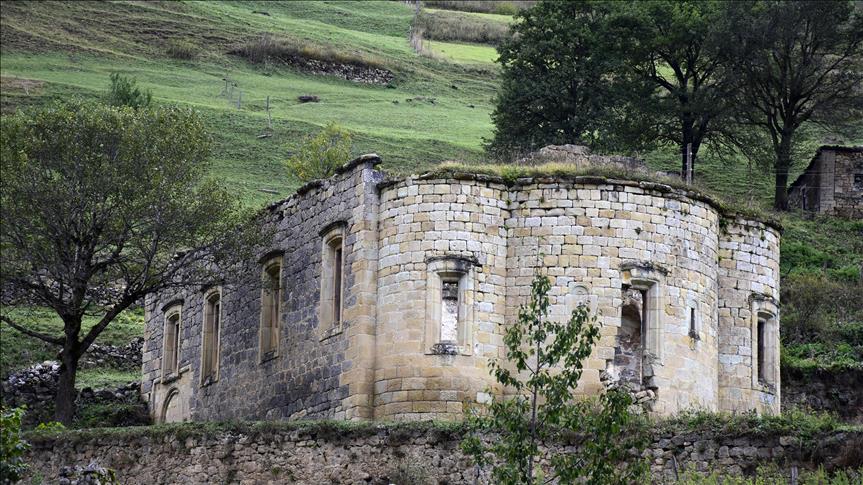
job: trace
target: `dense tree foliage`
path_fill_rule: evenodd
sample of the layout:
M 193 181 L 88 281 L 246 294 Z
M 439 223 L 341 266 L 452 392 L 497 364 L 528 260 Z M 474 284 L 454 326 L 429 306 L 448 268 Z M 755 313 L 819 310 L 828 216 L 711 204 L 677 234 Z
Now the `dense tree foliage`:
M 338 124 L 330 121 L 319 133 L 307 137 L 301 144 L 298 150 L 285 162 L 289 172 L 303 182 L 330 177 L 340 167 L 350 159 L 352 143 L 350 133 Z
M 629 453 L 644 446 L 645 440 L 634 424 L 629 408 L 633 401 L 624 389 L 613 389 L 601 394 L 598 401 L 573 399 L 583 371 L 583 362 L 588 358 L 600 336 L 595 316 L 591 316 L 587 307 L 580 304 L 566 323 L 549 320 L 551 280 L 546 276 L 537 275 L 532 283 L 530 303 L 520 307 L 517 321 L 507 327 L 504 336 L 506 360 L 491 362 L 491 371 L 500 385 L 509 391 L 505 397 L 494 399 L 485 411 L 470 420 L 475 427 L 500 434 L 492 444 L 486 444 L 476 435 L 468 436 L 461 447 L 480 466 L 493 465 L 493 483 L 508 484 L 560 483 L 582 483 L 601 484 L 638 483 L 646 472 L 645 463 Z M 577 451 L 550 453 L 546 456 L 550 465 L 550 476 L 545 476 L 538 464 L 541 457 L 540 444 L 558 442 L 565 435 L 567 441 L 577 445 Z M 497 462 L 488 461 L 489 452 L 496 457 Z
M 768 138 L 762 146 L 769 147 L 766 154 L 759 150 L 752 150 L 775 174 L 774 209 L 787 210 L 787 190 L 789 173 L 794 161 L 794 147 L 801 142 L 801 130 L 808 124 L 816 124 L 835 129 L 863 120 L 863 10 L 849 2 L 797 1 L 730 2 L 727 15 L 729 28 L 728 62 L 740 76 L 742 83 L 735 99 L 739 108 L 735 114 L 742 125 L 756 127 Z
M 499 46 L 499 61 L 502 65 L 501 86 L 496 108 L 492 115 L 496 128 L 492 148 L 503 153 L 549 145 L 593 140 L 595 134 L 605 118 L 605 109 L 612 104 L 610 86 L 605 78 L 612 69 L 612 60 L 602 53 L 604 24 L 610 7 L 582 2 L 540 2 L 535 6 L 520 12 L 513 27 L 514 35 Z
M 773 160 L 768 164 L 776 176 L 775 208 L 785 210 L 789 170 L 794 159 L 793 149 L 808 127 L 820 124 L 834 130 L 861 118 L 863 73 L 861 8 L 848 1 L 824 2 L 753 1 L 731 2 L 658 0 L 647 2 L 542 2 L 518 14 L 511 39 L 499 47 L 503 83 L 493 116 L 497 131 L 489 147 L 501 152 L 534 149 L 547 144 L 582 143 L 622 151 L 641 150 L 667 144 L 679 148 L 684 176 L 687 170 L 687 152 L 694 159 L 705 144 L 727 153 L 731 149 L 753 158 Z
M 191 111 L 173 108 L 151 109 L 116 108 L 75 102 L 3 118 L 0 133 L 0 222 L 0 261 L 3 289 L 13 289 L 33 304 L 52 308 L 64 322 L 64 335 L 49 335 L 33 330 L 4 313 L 0 318 L 16 330 L 60 347 L 61 372 L 55 408 L 56 419 L 68 425 L 74 414 L 74 383 L 80 357 L 118 314 L 150 293 L 172 286 L 212 281 L 217 263 L 240 253 L 230 244 L 246 232 L 235 230 L 241 218 L 236 199 L 217 183 L 207 179 L 209 138 L 199 117 Z M 85 333 L 81 326 L 84 315 L 97 315 L 100 321 Z

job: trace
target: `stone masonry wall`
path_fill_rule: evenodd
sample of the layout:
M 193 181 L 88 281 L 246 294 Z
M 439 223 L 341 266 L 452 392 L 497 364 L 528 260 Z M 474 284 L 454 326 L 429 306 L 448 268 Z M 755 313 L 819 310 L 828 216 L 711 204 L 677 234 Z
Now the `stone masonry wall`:
M 662 184 L 592 177 L 527 178 L 515 181 L 475 174 L 428 175 L 388 181 L 374 167 L 379 158 L 366 155 L 346 165 L 333 178 L 308 184 L 292 197 L 269 207 L 267 216 L 276 233 L 271 245 L 258 249 L 261 257 L 213 286 L 160 295 L 148 300 L 142 391 L 157 422 L 163 419 L 171 401 L 171 418 L 196 420 L 329 418 L 342 419 L 461 419 L 465 407 L 489 401 L 489 392 L 500 393 L 487 369 L 490 359 L 503 357 L 502 337 L 506 323 L 517 318 L 518 307 L 528 300 L 531 280 L 538 271 L 551 277 L 551 318 L 566 319 L 578 304 L 588 304 L 602 324 L 602 337 L 586 365 L 579 391 L 590 395 L 631 370 L 621 368 L 621 348 L 644 357 L 640 375 L 628 380 L 652 410 L 664 414 L 691 407 L 719 410 L 778 410 L 778 367 L 774 386 L 754 392 L 752 342 L 744 334 L 752 325 L 753 309 L 779 317 L 772 305 L 778 297 L 778 231 L 769 226 L 743 218 L 731 219 L 712 199 Z M 327 229 L 344 227 L 343 328 L 329 333 L 322 325 L 322 241 Z M 277 357 L 261 360 L 259 348 L 263 259 L 281 257 L 283 294 Z M 214 287 L 221 290 L 222 313 L 218 380 L 202 383 L 200 372 L 203 295 Z M 179 376 L 162 382 L 161 367 L 165 309 L 174 302 L 182 304 Z M 620 329 L 625 293 L 641 295 L 643 329 L 640 343 Z M 459 294 L 447 318 L 459 320 L 454 332 L 441 336 L 443 286 Z M 778 365 L 778 331 L 765 336 L 777 358 L 769 363 Z
M 279 483 L 315 484 L 328 483 L 351 484 L 443 484 L 490 483 L 488 469 L 479 471 L 459 450 L 462 431 L 425 424 L 410 427 L 374 426 L 347 429 L 322 423 L 298 427 L 267 428 L 206 431 L 185 425 L 145 433 L 132 429 L 123 433 L 68 432 L 59 437 L 31 437 L 32 448 L 25 458 L 31 467 L 25 480 L 55 483 L 61 467 L 72 465 L 86 466 L 92 462 L 115 470 L 120 484 L 178 483 L 233 483 L 246 484 Z M 822 464 L 828 469 L 863 467 L 859 450 L 863 444 L 863 432 L 836 432 L 820 435 L 805 443 L 795 436 L 687 430 L 655 432 L 645 454 L 649 459 L 654 484 L 673 479 L 676 470 L 713 470 L 734 475 L 751 474 L 762 464 L 777 463 L 789 477 L 792 466 L 807 469 Z
M 717 405 L 717 327 L 715 311 L 717 301 L 716 256 L 719 213 L 706 202 L 685 197 L 660 185 L 584 178 L 579 181 L 541 180 L 523 184 L 511 193 L 511 217 L 505 222 L 509 230 L 507 272 L 507 320 L 516 319 L 519 305 L 528 301 L 531 280 L 538 268 L 552 278 L 552 315 L 565 320 L 578 303 L 587 303 L 597 312 L 602 328 L 602 338 L 585 366 L 580 389 L 587 394 L 599 391 L 603 372 L 616 372 L 612 364 L 620 338 L 624 285 L 632 282 L 640 268 L 655 268 L 648 271 L 659 280 L 656 284 L 657 293 L 646 301 L 649 317 L 660 322 L 655 338 L 660 348 L 653 366 L 654 378 L 647 384 L 658 387 L 658 398 L 654 410 L 663 413 L 694 406 L 715 410 Z M 694 309 L 697 322 L 696 334 L 689 335 L 690 309 Z
M 852 150 L 836 151 L 834 160 L 835 182 L 833 201 L 833 212 L 838 215 L 850 218 L 863 218 L 863 185 L 854 185 L 854 175 L 863 176 L 863 148 Z
M 719 278 L 720 294 L 719 317 L 719 409 L 726 411 L 743 411 L 752 409 L 776 413 L 780 412 L 779 347 L 779 235 L 777 230 L 762 223 L 739 219 L 725 223 L 719 242 Z M 764 351 L 765 355 L 764 380 L 757 376 L 758 322 L 759 318 L 766 318 L 768 326 Z
M 260 250 L 260 256 L 281 254 L 283 296 L 278 346 L 275 358 L 262 361 L 259 351 L 262 279 L 259 261 L 250 261 L 246 267 L 220 282 L 222 313 L 219 341 L 219 380 L 207 385 L 201 383 L 200 367 L 203 291 L 199 288 L 159 295 L 147 301 L 142 391 L 157 421 L 162 419 L 164 403 L 170 392 L 178 391 L 182 418 L 199 420 L 252 419 L 282 419 L 304 417 L 350 418 L 355 416 L 370 417 L 369 386 L 362 387 L 357 375 L 370 380 L 371 358 L 360 345 L 349 347 L 349 342 L 361 343 L 364 334 L 370 334 L 374 315 L 373 298 L 364 295 L 374 290 L 375 239 L 368 237 L 368 231 L 375 228 L 377 172 L 372 167 L 380 160 L 374 156 L 358 159 L 331 179 L 309 184 L 296 196 L 269 207 L 267 217 L 276 231 L 272 244 Z M 322 336 L 318 323 L 318 303 L 320 290 L 321 230 L 335 223 L 345 223 L 345 297 L 342 332 Z M 176 381 L 162 383 L 161 368 L 165 304 L 171 302 L 182 303 L 179 376 Z M 366 209 L 369 204 L 374 208 L 371 217 Z

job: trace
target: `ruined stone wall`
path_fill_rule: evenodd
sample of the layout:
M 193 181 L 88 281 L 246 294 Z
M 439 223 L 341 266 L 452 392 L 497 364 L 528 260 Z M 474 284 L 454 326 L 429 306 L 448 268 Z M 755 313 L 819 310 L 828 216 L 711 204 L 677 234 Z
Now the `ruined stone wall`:
M 656 412 L 667 414 L 686 408 L 727 409 L 734 396 L 766 404 L 740 403 L 740 407 L 778 410 L 778 392 L 740 395 L 732 389 L 750 389 L 729 376 L 752 377 L 745 338 L 734 327 L 746 323 L 728 320 L 723 334 L 719 312 L 744 320 L 752 315 L 752 294 L 759 295 L 758 304 L 778 297 L 778 232 L 762 224 L 741 219 L 727 224 L 716 203 L 699 194 L 654 183 L 587 177 L 521 179 L 514 182 L 482 175 L 425 176 L 387 181 L 374 167 L 378 157 L 366 157 L 347 165 L 333 178 L 308 184 L 295 196 L 268 208 L 269 224 L 277 229 L 274 241 L 241 271 L 219 283 L 222 294 L 219 377 L 214 383 L 202 382 L 200 368 L 205 287 L 160 295 L 148 301 L 143 391 L 158 422 L 165 414 L 165 402 L 176 392 L 170 417 L 195 420 L 328 418 L 347 419 L 461 419 L 465 406 L 489 401 L 488 389 L 500 393 L 487 369 L 490 359 L 503 357 L 502 337 L 506 323 L 517 319 L 518 306 L 528 301 L 531 281 L 538 271 L 551 277 L 551 318 L 565 320 L 580 302 L 589 305 L 602 323 L 602 338 L 587 363 L 579 391 L 589 395 L 621 378 Z M 344 228 L 344 310 L 342 327 L 327 330 L 322 291 L 323 243 L 331 227 Z M 281 258 L 283 294 L 277 357 L 262 360 L 259 349 L 262 291 L 262 261 L 275 254 Z M 165 310 L 173 302 L 182 302 L 180 373 L 172 382 L 162 382 L 161 367 Z M 621 325 L 625 298 L 638 297 L 638 307 L 624 332 Z M 764 338 L 778 346 L 778 331 Z
M 463 435 L 458 429 L 436 427 L 432 424 L 410 427 L 377 426 L 346 429 L 322 422 L 298 428 L 229 430 L 206 432 L 185 426 L 165 429 L 150 433 L 132 429 L 122 433 L 68 432 L 58 437 L 38 436 L 31 439 L 33 447 L 25 458 L 30 467 L 24 481 L 54 483 L 62 467 L 73 465 L 85 466 L 93 462 L 115 470 L 119 482 L 127 484 L 178 483 L 286 483 L 309 484 L 333 483 L 346 484 L 490 484 L 489 469 L 478 470 L 458 448 Z M 863 444 L 863 432 L 825 432 L 805 442 L 795 435 L 742 433 L 732 431 L 667 430 L 654 432 L 652 442 L 646 450 L 654 483 L 668 483 L 674 479 L 676 470 L 716 471 L 734 476 L 754 473 L 759 466 L 774 463 L 789 477 L 791 468 L 811 469 L 822 463 L 828 470 L 861 466 L 859 450 Z
M 267 208 L 268 225 L 275 228 L 274 240 L 257 256 L 276 255 L 282 260 L 281 283 L 283 294 L 278 346 L 274 358 L 261 359 L 259 341 L 261 316 L 262 270 L 259 260 L 251 261 L 240 271 L 226 275 L 224 283 L 220 281 L 222 313 L 219 340 L 219 378 L 207 385 L 200 378 L 201 365 L 204 288 L 193 288 L 159 295 L 147 301 L 142 391 L 157 421 L 163 420 L 165 400 L 177 391 L 177 416 L 184 419 L 206 420 L 323 417 L 335 418 L 370 417 L 370 385 L 371 356 L 356 354 L 370 345 L 363 336 L 373 332 L 376 252 L 376 240 L 368 234 L 375 229 L 378 172 L 372 169 L 378 157 L 368 157 L 354 162 L 331 179 L 306 185 L 298 195 Z M 338 222 L 345 225 L 345 307 L 342 330 L 325 336 L 318 325 L 318 307 L 322 251 L 320 231 Z M 172 301 L 182 304 L 179 376 L 171 382 L 163 382 L 161 369 L 163 345 L 164 310 Z M 364 344 L 350 347 L 349 342 Z
M 753 409 L 778 413 L 780 409 L 779 348 L 779 234 L 777 230 L 762 223 L 739 218 L 723 224 L 719 245 L 719 409 L 725 411 L 741 411 Z M 763 380 L 758 374 L 757 364 L 759 319 L 764 319 L 767 326 L 764 342 L 764 367 Z
M 654 339 L 658 348 L 650 379 L 644 371 L 644 380 L 635 387 L 658 389 L 654 410 L 666 414 L 692 405 L 715 410 L 717 402 L 717 284 L 716 265 L 718 212 L 706 202 L 689 198 L 658 184 L 583 179 L 569 182 L 535 181 L 521 186 L 511 193 L 511 217 L 505 222 L 509 230 L 507 276 L 507 320 L 516 318 L 519 306 L 529 298 L 530 281 L 539 267 L 552 278 L 552 312 L 555 318 L 566 319 L 578 303 L 586 303 L 598 313 L 602 337 L 592 356 L 586 363 L 581 385 L 582 392 L 591 393 L 600 390 L 603 371 L 614 372 L 615 349 L 620 346 L 621 314 L 625 286 L 642 277 L 656 278 L 655 293 L 646 292 L 649 318 L 660 321 Z M 690 309 L 694 309 L 698 327 L 692 337 L 689 333 Z
M 837 215 L 852 218 L 863 218 L 863 182 L 855 183 L 855 176 L 863 179 L 863 148 L 859 149 L 836 151 L 834 156 L 835 176 L 833 202 L 833 212 Z
M 797 208 L 851 218 L 863 218 L 863 147 L 822 146 L 818 150 L 806 170 L 792 185 L 789 190 L 789 206 Z
M 375 418 L 411 419 L 437 417 L 462 418 L 463 403 L 482 401 L 484 392 L 493 382 L 487 367 L 488 359 L 498 357 L 505 311 L 507 244 L 507 190 L 502 183 L 481 180 L 409 179 L 381 189 L 377 351 L 375 386 Z M 463 338 L 449 349 L 433 348 L 439 341 L 435 334 L 437 319 L 432 315 L 435 293 L 429 286 L 436 284 L 435 266 L 443 273 L 450 271 L 463 271 L 467 309 L 460 323 L 465 326 Z

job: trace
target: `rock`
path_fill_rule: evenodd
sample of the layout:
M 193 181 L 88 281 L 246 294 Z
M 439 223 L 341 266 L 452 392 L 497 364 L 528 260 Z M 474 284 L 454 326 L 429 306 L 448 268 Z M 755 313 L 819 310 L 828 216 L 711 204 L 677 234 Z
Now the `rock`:
M 298 100 L 302 103 L 312 102 L 316 103 L 320 101 L 319 97 L 315 95 L 300 95 L 302 96 L 298 96 Z

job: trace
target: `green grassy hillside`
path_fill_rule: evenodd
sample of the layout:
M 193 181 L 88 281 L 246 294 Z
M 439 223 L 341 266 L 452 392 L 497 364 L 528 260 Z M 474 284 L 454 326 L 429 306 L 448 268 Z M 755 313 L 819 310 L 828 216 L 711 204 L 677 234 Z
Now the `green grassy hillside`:
M 296 2 L 154 3 L 26 2 L 6 4 L 2 10 L 2 44 L 3 108 L 5 112 L 49 99 L 73 96 L 98 97 L 107 90 L 109 73 L 116 71 L 136 77 L 140 86 L 151 89 L 157 102 L 194 106 L 208 120 L 214 136 L 215 175 L 227 179 L 241 197 L 253 205 L 288 196 L 300 184 L 288 176 L 281 165 L 302 138 L 333 119 L 355 133 L 355 151 L 381 153 L 386 169 L 403 174 L 446 159 L 477 159 L 480 155 L 482 138 L 491 135 L 490 111 L 496 86 L 492 47 L 460 46 L 459 63 L 417 56 L 406 39 L 414 11 L 401 2 L 378 2 Z M 396 79 L 388 86 L 355 83 L 328 76 L 309 75 L 278 65 L 254 65 L 228 52 L 265 33 L 309 46 L 318 46 L 372 58 L 394 73 Z M 179 40 L 192 45 L 198 53 L 192 61 L 173 60 L 165 53 L 170 44 Z M 270 138 L 257 139 L 266 127 L 265 97 L 270 96 L 275 134 Z M 224 93 L 225 76 L 237 83 L 230 100 Z M 321 102 L 301 104 L 296 98 L 301 95 L 319 95 Z M 242 91 L 241 107 L 236 105 Z

